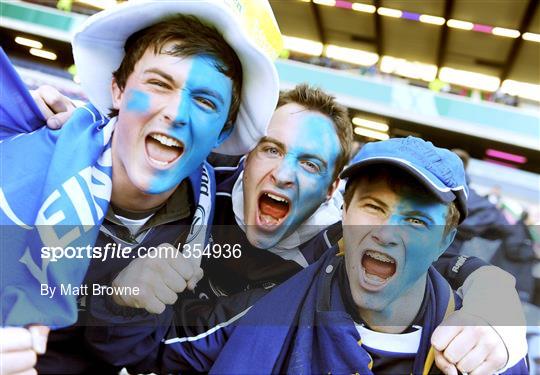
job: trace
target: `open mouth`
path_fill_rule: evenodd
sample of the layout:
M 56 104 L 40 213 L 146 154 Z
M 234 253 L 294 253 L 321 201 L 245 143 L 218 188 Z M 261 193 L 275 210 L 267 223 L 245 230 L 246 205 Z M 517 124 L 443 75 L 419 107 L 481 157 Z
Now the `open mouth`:
M 146 152 L 149 159 L 152 163 L 159 167 L 165 167 L 173 163 L 181 157 L 184 151 L 184 147 L 183 143 L 176 139 L 161 133 L 151 133 L 146 137 L 145 142 Z
M 365 287 L 370 290 L 376 291 L 382 289 L 396 273 L 396 268 L 397 264 L 394 258 L 393 258 L 387 254 L 374 250 L 369 249 L 363 253 L 361 261 L 361 271 L 362 273 L 361 278 Z
M 264 227 L 270 227 L 267 229 L 275 229 L 275 227 L 280 225 L 287 216 L 290 210 L 290 204 L 289 199 L 283 196 L 268 192 L 264 192 L 259 196 L 258 203 L 258 225 Z

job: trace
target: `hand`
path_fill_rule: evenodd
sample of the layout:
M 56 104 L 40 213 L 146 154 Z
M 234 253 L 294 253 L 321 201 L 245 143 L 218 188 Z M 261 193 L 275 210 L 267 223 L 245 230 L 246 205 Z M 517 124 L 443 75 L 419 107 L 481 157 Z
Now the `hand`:
M 0 328 L 0 374 L 4 375 L 19 374 L 21 375 L 38 374 L 34 368 L 37 361 L 37 354 L 41 354 L 45 353 L 49 328 L 42 326 L 32 326 L 27 329 L 15 327 Z
M 479 375 L 492 374 L 503 368 L 508 360 L 508 353 L 502 340 L 495 330 L 480 318 L 461 311 L 456 311 L 446 318 L 435 330 L 431 338 L 431 342 L 435 349 L 435 362 L 438 368 L 446 375 L 457 375 L 457 370 L 470 375 Z
M 39 87 L 39 88 L 30 92 L 38 107 L 47 121 L 47 127 L 54 130 L 60 129 L 71 116 L 76 107 L 70 99 L 63 95 L 56 89 L 50 86 L 45 85 Z
M 169 244 L 165 243 L 158 247 L 158 258 L 137 258 L 119 273 L 112 283 L 113 287 L 139 287 L 139 294 L 113 295 L 113 300 L 119 305 L 137 308 L 145 308 L 149 313 L 161 314 L 165 309 L 165 305 L 174 304 L 178 297 L 178 293 L 182 292 L 186 289 L 193 290 L 198 282 L 204 276 L 201 267 L 180 253 L 176 253 L 176 248 Z

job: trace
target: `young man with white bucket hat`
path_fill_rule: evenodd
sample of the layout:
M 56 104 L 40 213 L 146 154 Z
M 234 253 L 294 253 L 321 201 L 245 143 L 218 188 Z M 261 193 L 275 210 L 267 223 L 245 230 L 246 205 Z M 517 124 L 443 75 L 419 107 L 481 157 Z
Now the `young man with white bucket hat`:
M 212 217 L 214 187 L 212 169 L 203 161 L 212 149 L 227 154 L 242 154 L 249 151 L 263 134 L 277 102 L 278 88 L 277 75 L 270 56 L 280 50 L 280 34 L 267 1 L 180 0 L 176 1 L 131 1 L 92 16 L 75 35 L 73 42 L 74 55 L 81 83 L 92 104 L 77 110 L 63 129 L 55 133 L 45 128 L 17 137 L 8 136 L 38 128 L 25 121 L 25 111 L 35 113 L 35 105 L 26 91 L 10 91 L 11 99 L 2 100 L 3 112 L 20 112 L 4 120 L 1 147 L 4 162 L 17 167 L 2 175 L 2 224 L 19 228 L 5 238 L 12 251 L 2 257 L 5 279 L 2 285 L 2 325 L 21 326 L 35 323 L 56 328 L 65 327 L 83 319 L 84 313 L 78 316 L 77 308 L 84 310 L 84 288 L 74 293 L 72 287 L 89 283 L 106 284 L 132 261 L 145 271 L 145 253 L 135 251 L 140 247 L 158 246 L 164 243 L 205 245 L 207 232 L 204 226 Z M 157 279 L 148 282 L 159 287 L 164 299 L 196 283 L 201 276 L 198 262 L 175 257 L 160 262 L 161 272 L 150 272 Z M 78 353 L 64 354 L 46 361 L 40 372 L 59 372 L 61 367 L 71 373 L 91 371 L 83 347 L 81 330 L 73 328 L 53 333 L 49 342 L 57 342 L 58 349 L 79 349 Z M 122 245 L 131 248 L 135 254 L 105 262 L 104 249 Z M 70 258 L 64 249 L 83 249 L 90 249 Z M 111 119 L 104 116 L 111 109 Z M 96 256 L 97 246 L 103 251 Z

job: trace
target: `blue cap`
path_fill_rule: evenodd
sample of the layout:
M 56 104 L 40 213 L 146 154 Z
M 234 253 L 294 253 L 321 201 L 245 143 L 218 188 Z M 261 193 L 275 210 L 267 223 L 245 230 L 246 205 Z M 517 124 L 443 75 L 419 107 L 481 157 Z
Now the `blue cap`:
M 359 153 L 355 156 L 350 164 L 339 176 L 343 179 L 358 174 L 365 166 L 381 164 L 393 165 L 406 171 L 417 179 L 440 200 L 445 203 L 455 202 L 460 214 L 460 223 L 467 217 L 467 200 L 469 191 L 466 181 L 465 171 L 461 159 L 455 154 L 447 149 L 435 147 L 432 143 L 410 136 L 406 138 L 395 138 L 384 141 L 367 143 L 361 149 Z

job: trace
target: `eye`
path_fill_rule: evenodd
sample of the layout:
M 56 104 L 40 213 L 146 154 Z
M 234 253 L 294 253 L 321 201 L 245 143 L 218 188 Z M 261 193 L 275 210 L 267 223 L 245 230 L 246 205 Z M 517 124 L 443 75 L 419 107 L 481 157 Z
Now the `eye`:
M 414 226 L 420 226 L 427 227 L 427 223 L 423 220 L 418 218 L 412 217 L 410 217 L 406 219 L 406 221 Z
M 315 173 L 320 171 L 320 167 L 316 164 L 314 162 L 308 161 L 302 161 L 301 163 L 304 167 L 304 168 L 310 172 L 311 172 Z
M 378 212 L 384 213 L 384 210 L 380 207 L 377 205 L 370 203 L 366 203 L 362 206 L 365 208 L 369 211 Z
M 277 147 L 273 146 L 264 146 L 262 152 L 263 150 L 264 154 L 270 157 L 277 157 L 281 156 L 281 152 L 280 151 Z
M 201 106 L 207 109 L 214 111 L 216 110 L 216 105 L 210 100 L 204 97 L 198 96 L 196 98 L 195 96 L 195 101 Z
M 163 81 L 155 79 L 152 79 L 147 82 L 151 85 L 162 89 L 170 89 L 171 87 L 169 84 Z

